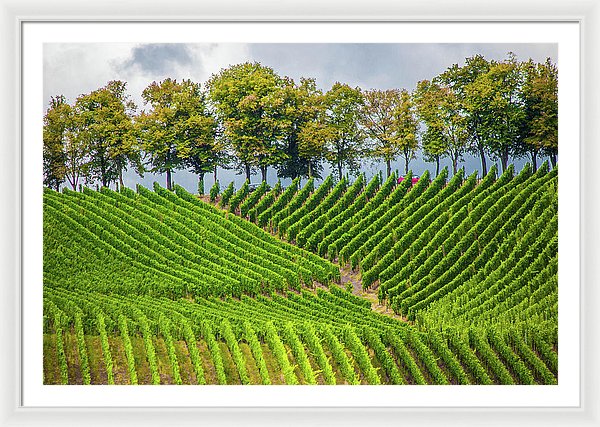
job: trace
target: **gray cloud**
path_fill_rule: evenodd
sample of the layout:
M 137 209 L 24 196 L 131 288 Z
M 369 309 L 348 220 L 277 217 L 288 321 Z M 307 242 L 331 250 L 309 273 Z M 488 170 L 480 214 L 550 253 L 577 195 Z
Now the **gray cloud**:
M 128 92 L 139 107 L 143 107 L 142 92 L 148 84 L 170 77 L 178 80 L 189 79 L 198 82 L 205 82 L 212 74 L 229 65 L 249 60 L 247 44 L 158 44 L 110 43 L 49 43 L 44 45 L 43 72 L 44 86 L 43 90 L 44 112 L 52 96 L 63 94 L 71 103 L 80 95 L 87 93 L 105 85 L 108 81 L 118 79 L 127 82 Z
M 549 57 L 556 63 L 558 47 L 554 44 L 402 44 L 395 43 L 363 44 L 315 44 L 250 44 L 250 53 L 253 59 L 272 67 L 279 73 L 296 79 L 302 76 L 316 78 L 318 85 L 323 89 L 328 89 L 334 82 L 338 81 L 365 88 L 405 88 L 410 90 L 416 87 L 417 82 L 424 79 L 430 79 L 455 63 L 462 64 L 467 57 L 482 53 L 488 60 L 502 60 L 510 50 L 514 52 L 519 60 L 533 59 L 540 62 Z
M 109 80 L 120 79 L 126 81 L 128 92 L 140 108 L 144 108 L 141 92 L 149 83 L 169 77 L 180 80 L 187 78 L 204 83 L 211 75 L 228 66 L 246 61 L 258 61 L 273 68 L 278 74 L 288 76 L 297 80 L 301 77 L 314 77 L 321 88 L 327 91 L 336 80 L 366 89 L 404 88 L 412 90 L 420 80 L 430 79 L 455 63 L 462 64 L 465 58 L 480 53 L 488 59 L 502 60 L 510 50 L 514 52 L 519 60 L 533 59 L 539 63 L 549 57 L 556 63 L 558 54 L 556 44 L 403 44 L 396 43 L 364 44 L 291 44 L 287 43 L 263 44 L 226 43 L 216 44 L 142 44 L 120 43 L 53 43 L 44 45 L 44 112 L 52 95 L 64 94 L 71 103 L 78 96 L 104 86 Z M 155 180 L 164 183 L 164 176 L 147 174 L 142 180 L 129 170 L 125 177 L 126 186 L 134 186 L 137 182 L 149 186 Z M 177 171 L 174 179 L 191 191 L 196 191 L 197 176 L 185 171 Z M 234 180 L 239 187 L 245 178 L 229 170 L 219 170 L 220 182 L 225 185 Z M 411 162 L 411 169 L 420 174 L 435 167 L 419 158 Z M 469 173 L 479 168 L 479 159 L 466 154 L 463 164 Z M 369 177 L 383 169 L 382 165 L 366 163 L 363 169 Z M 395 169 L 403 170 L 402 161 L 398 160 L 391 165 Z M 269 170 L 269 184 L 275 183 L 275 172 Z M 207 190 L 212 184 L 212 177 L 207 175 L 205 183 Z M 515 166 L 520 169 L 525 160 L 515 160 Z M 449 166 L 450 162 L 444 159 L 441 166 Z
M 138 68 L 140 72 L 147 74 L 162 74 L 166 73 L 175 66 L 187 66 L 193 63 L 194 57 L 189 45 L 177 43 L 178 44 L 145 44 L 134 47 L 131 51 L 130 57 L 117 66 L 118 69 L 123 70 L 131 68 Z

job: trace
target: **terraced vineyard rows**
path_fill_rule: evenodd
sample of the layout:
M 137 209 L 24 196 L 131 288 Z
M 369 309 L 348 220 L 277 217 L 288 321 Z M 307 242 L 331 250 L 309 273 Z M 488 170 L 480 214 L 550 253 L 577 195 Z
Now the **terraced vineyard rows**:
M 360 273 L 363 290 L 376 290 L 378 300 L 409 320 L 426 329 L 441 329 L 471 326 L 527 327 L 531 325 L 546 331 L 553 342 L 557 340 L 557 236 L 558 222 L 557 169 L 550 171 L 546 163 L 533 174 L 528 164 L 516 177 L 512 165 L 497 179 L 495 166 L 479 183 L 475 174 L 465 178 L 462 170 L 449 180 L 446 168 L 430 183 L 427 171 L 415 185 L 410 187 L 410 175 L 398 185 L 394 176 L 382 183 L 377 175 L 367 184 L 361 175 L 350 187 L 343 179 L 334 187 L 329 177 L 311 194 L 305 196 L 307 202 L 292 214 L 267 223 L 265 227 L 288 241 L 338 263 L 342 268 L 347 264 Z M 284 205 L 278 211 L 287 212 Z
M 462 171 L 449 179 L 446 169 L 430 182 L 427 173 L 412 187 L 408 178 L 398 185 L 395 178 L 335 182 L 330 176 L 319 187 L 310 179 L 303 187 L 297 179 L 287 189 L 260 187 L 256 190 L 228 188 L 209 205 L 176 185 L 173 193 L 155 184 L 154 192 L 145 188 L 74 192 L 44 190 L 44 382 L 51 384 L 553 384 L 558 382 L 557 293 L 557 171 L 544 166 L 534 173 L 527 167 L 515 176 L 511 167 L 497 179 L 495 168 L 479 182 L 474 174 L 466 178 Z M 359 275 L 366 297 L 375 296 L 375 301 L 345 291 L 345 274 L 352 267 Z M 378 300 L 398 315 L 380 314 L 371 308 Z
M 483 335 L 478 330 L 478 340 L 465 336 L 426 334 L 409 325 L 375 313 L 340 290 L 293 293 L 287 297 L 279 295 L 222 299 L 215 297 L 175 300 L 164 297 L 109 295 L 85 291 L 71 291 L 61 288 L 46 287 L 44 292 L 46 358 L 50 360 L 55 352 L 58 369 L 48 360 L 45 369 L 45 382 L 52 383 L 98 383 L 103 382 L 129 384 L 187 383 L 194 384 L 431 384 L 480 383 L 479 378 L 494 378 L 503 385 L 521 381 L 516 367 L 523 369 L 528 359 L 511 349 L 512 336 Z M 535 361 L 537 368 L 526 368 L 528 382 L 556 382 L 553 360 L 544 353 L 536 353 L 532 344 L 520 341 L 517 348 Z M 549 346 L 541 335 L 535 335 L 536 342 Z M 479 356 L 478 345 L 484 345 L 488 352 Z M 502 377 L 495 372 L 508 373 Z

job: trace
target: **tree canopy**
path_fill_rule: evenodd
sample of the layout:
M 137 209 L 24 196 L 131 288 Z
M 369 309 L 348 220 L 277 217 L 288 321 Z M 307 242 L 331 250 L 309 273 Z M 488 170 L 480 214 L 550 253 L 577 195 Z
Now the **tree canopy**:
M 210 78 L 207 85 L 219 119 L 223 123 L 224 134 L 246 175 L 249 182 L 253 167 L 261 170 L 263 180 L 266 180 L 267 167 L 279 163 L 286 156 L 277 143 L 285 127 L 284 108 L 284 100 L 282 96 L 283 79 L 277 75 L 273 69 L 257 63 L 246 62 L 222 70 Z
M 529 157 L 535 170 L 539 158 L 547 155 L 556 166 L 558 151 L 558 69 L 552 62 L 520 61 L 510 52 L 504 60 L 487 60 L 480 54 L 465 59 L 464 65 L 454 64 L 431 79 L 420 81 L 412 92 L 402 88 L 364 90 L 341 82 L 335 82 L 329 90 L 320 89 L 315 78 L 300 77 L 297 81 L 257 62 L 246 62 L 229 66 L 212 75 L 204 86 L 197 82 L 167 78 L 150 84 L 142 91 L 143 109 L 138 112 L 128 93 L 126 82 L 114 80 L 94 91 L 80 95 L 71 105 L 62 94 L 52 97 L 44 117 L 43 144 L 44 185 L 57 189 L 66 182 L 75 190 L 82 181 L 108 186 L 117 182 L 123 185 L 123 172 L 132 167 L 140 176 L 145 170 L 166 174 L 166 187 L 172 189 L 172 173 L 185 169 L 198 175 L 198 192 L 204 193 L 204 175 L 212 171 L 216 182 L 218 168 L 234 168 L 250 182 L 252 173 L 260 171 L 262 180 L 266 181 L 268 167 L 274 167 L 279 178 L 319 177 L 326 162 L 340 181 L 345 174 L 356 174 L 367 157 L 384 163 L 389 177 L 395 159 L 403 158 L 405 174 L 411 161 L 421 153 L 426 161 L 434 161 L 439 174 L 441 158 L 448 158 L 456 174 L 467 152 L 480 157 L 482 176 L 487 173 L 487 160 L 498 161 L 505 171 L 510 158 Z
M 344 167 L 352 174 L 357 173 L 360 167 L 360 160 L 365 153 L 364 134 L 360 128 L 358 120 L 363 101 L 363 97 L 359 88 L 353 88 L 346 84 L 336 82 L 323 98 L 326 108 L 325 125 L 330 138 L 325 141 L 325 156 L 331 165 L 338 173 L 338 179 L 342 180 Z
M 127 166 L 128 162 L 132 162 L 139 168 L 139 154 L 133 129 L 132 116 L 136 108 L 126 92 L 126 83 L 121 81 L 110 81 L 107 85 L 90 93 L 78 97 L 74 106 L 74 117 L 75 125 L 79 137 L 85 139 L 88 146 L 89 156 L 89 161 L 87 165 L 87 181 L 100 181 L 102 186 L 107 186 L 119 179 L 122 185 L 122 172 Z
M 207 110 L 206 101 L 201 89 L 201 85 L 190 80 L 177 81 L 172 79 L 166 79 L 160 83 L 154 82 L 143 91 L 142 96 L 145 101 L 150 107 L 149 111 L 143 111 L 136 119 L 137 128 L 141 147 L 148 156 L 152 172 L 166 173 L 166 184 L 169 190 L 172 186 L 172 172 L 184 168 L 190 168 L 193 172 L 201 175 L 212 170 L 215 161 L 213 153 L 215 146 L 215 124 L 214 120 Z

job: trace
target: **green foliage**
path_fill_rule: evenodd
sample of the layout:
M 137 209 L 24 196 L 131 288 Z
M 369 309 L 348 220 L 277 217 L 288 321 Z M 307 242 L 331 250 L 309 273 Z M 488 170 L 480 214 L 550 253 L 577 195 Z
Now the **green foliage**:
M 537 154 L 548 154 L 555 157 L 558 153 L 558 68 L 548 60 L 544 63 L 536 64 L 531 60 L 522 64 L 523 80 L 523 107 L 525 111 L 525 116 L 520 134 L 522 144 L 517 148 L 517 152 L 525 151 L 531 153 L 534 161 Z
M 285 156 L 276 166 L 279 177 L 293 179 L 299 176 L 319 177 L 323 153 L 319 140 L 307 137 L 313 124 L 317 122 L 324 113 L 323 96 L 321 90 L 317 89 L 316 80 L 312 78 L 301 78 L 299 84 L 294 82 L 291 78 L 286 77 L 281 90 L 278 96 L 281 102 L 283 151 Z
M 136 117 L 136 128 L 142 144 L 142 149 L 149 155 L 150 171 L 167 174 L 167 188 L 172 189 L 171 172 L 188 167 L 194 172 L 200 175 L 213 169 L 216 161 L 215 130 L 216 123 L 208 111 L 205 98 L 200 85 L 189 80 L 184 80 L 179 83 L 170 77 L 158 83 L 153 81 L 142 93 L 142 98 L 150 107 L 150 111 L 144 111 Z
M 264 210 L 257 218 L 258 225 L 263 227 L 270 223 L 273 216 L 277 214 L 280 210 L 284 209 L 286 205 L 290 202 L 298 190 L 299 186 L 300 178 L 298 177 L 292 181 L 289 187 L 288 187 L 283 191 L 272 205 Z
M 321 333 L 335 361 L 338 366 L 345 381 L 352 386 L 360 383 L 359 379 L 356 374 L 348 357 L 339 341 L 328 326 L 322 326 Z
M 323 376 L 325 384 L 331 385 L 336 384 L 335 374 L 321 343 L 321 341 L 317 335 L 314 326 L 309 322 L 305 322 L 302 326 L 302 334 L 303 340 L 309 350 L 315 358 L 318 365 L 321 369 L 321 373 Z
M 249 193 L 249 181 L 245 181 L 238 191 L 233 195 L 229 201 L 229 212 L 236 212 L 239 206 Z
M 140 153 L 135 134 L 132 116 L 136 108 L 134 104 L 126 93 L 126 83 L 121 81 L 110 81 L 107 85 L 90 93 L 78 97 L 73 107 L 74 115 L 74 124 L 77 134 L 76 138 L 85 141 L 89 161 L 86 165 L 86 181 L 98 181 L 103 186 L 107 186 L 120 179 L 122 183 L 122 173 L 130 162 L 138 171 L 142 170 Z
M 179 366 L 171 333 L 172 326 L 170 321 L 165 316 L 161 315 L 158 321 L 159 330 L 164 340 L 166 345 L 171 368 L 175 384 L 182 384 Z
M 278 163 L 285 156 L 276 143 L 286 124 L 283 109 L 282 90 L 285 82 L 272 69 L 257 63 L 246 62 L 228 67 L 211 76 L 207 84 L 209 95 L 216 108 L 218 117 L 224 127 L 224 135 L 229 140 L 239 162 L 246 175 L 246 179 L 250 182 L 250 172 L 253 167 L 260 167 L 266 175 L 266 167 Z
M 427 127 L 423 139 L 423 146 L 425 153 L 431 157 L 439 159 L 440 156 L 445 155 L 451 159 L 454 173 L 458 171 L 458 164 L 462 159 L 468 147 L 469 133 L 466 118 L 462 113 L 460 100 L 457 94 L 449 88 L 442 85 L 435 81 L 424 80 L 418 83 L 415 95 L 418 115 Z
M 363 97 L 359 88 L 352 88 L 346 84 L 336 82 L 323 98 L 327 111 L 325 122 L 325 130 L 328 134 L 325 140 L 325 156 L 331 167 L 337 171 L 339 181 L 343 177 L 342 172 L 345 167 L 352 174 L 357 173 L 359 166 L 359 160 L 365 151 L 364 142 L 364 136 L 358 125 L 359 110 L 363 103 Z
M 363 333 L 365 340 L 371 348 L 373 348 L 375 355 L 379 362 L 382 366 L 383 370 L 389 378 L 392 384 L 406 384 L 406 383 L 396 363 L 392 357 L 388 352 L 386 347 L 383 343 L 380 336 L 371 329 L 369 328 L 364 328 Z
M 261 379 L 261 383 L 264 385 L 270 385 L 271 381 L 261 346 L 255 331 L 252 326 L 250 321 L 246 320 L 244 323 L 244 333 L 245 339 L 248 343 L 251 349 L 253 356 L 258 368 Z
M 134 385 L 138 384 L 137 374 L 135 366 L 135 362 L 132 345 L 129 334 L 129 330 L 127 324 L 127 319 L 123 314 L 119 314 L 118 319 L 118 323 L 122 338 L 125 351 L 130 382 L 133 386 Z
M 352 353 L 355 361 L 356 361 L 366 380 L 369 384 L 378 385 L 380 384 L 380 378 L 372 364 L 368 354 L 360 339 L 352 326 L 348 325 L 343 330 L 343 337 L 344 341 Z
M 227 380 L 224 368 L 221 351 L 219 347 L 212 328 L 211 324 L 205 320 L 201 324 L 200 328 L 202 337 L 206 343 L 210 352 L 212 359 L 213 364 L 216 374 L 218 384 L 223 385 L 227 384 Z
M 234 186 L 234 182 L 232 181 L 224 191 L 222 194 L 221 201 L 220 199 L 219 206 L 222 207 L 228 205 L 230 200 L 233 195 L 235 191 Z
M 397 89 L 381 90 L 374 89 L 363 92 L 364 102 L 360 112 L 360 123 L 365 129 L 371 142 L 370 152 L 373 157 L 378 158 L 382 158 L 386 163 L 388 177 L 391 173 L 391 162 L 398 156 L 401 151 L 401 144 L 402 138 L 399 134 L 399 128 L 397 118 L 397 111 L 399 107 L 401 95 L 401 91 Z
M 159 375 L 155 349 L 152 339 L 153 335 L 151 331 L 146 318 L 142 312 L 138 308 L 134 312 L 135 319 L 139 325 L 145 345 L 147 360 L 149 364 L 151 375 L 151 384 L 155 385 L 160 384 L 160 375 Z
M 91 384 L 91 379 L 87 349 L 83 327 L 82 314 L 76 312 L 74 320 L 74 326 L 77 340 L 78 354 L 80 362 L 81 371 L 83 383 L 85 385 Z
M 292 322 L 286 322 L 283 326 L 281 333 L 282 336 L 290 348 L 298 365 L 306 383 L 310 385 L 316 385 L 316 376 L 312 369 L 303 345 L 297 335 Z
M 90 140 L 87 134 L 80 130 L 82 120 L 75 108 L 68 104 L 64 96 L 58 96 L 52 98 L 44 119 L 43 140 L 43 158 L 44 184 L 58 191 L 61 184 L 66 180 L 73 190 L 77 189 L 81 180 L 87 178 L 91 163 L 90 152 Z
M 243 355 L 239 347 L 236 336 L 232 330 L 230 323 L 226 319 L 221 322 L 220 329 L 221 334 L 225 340 L 229 348 L 240 377 L 241 384 L 250 384 L 250 379 L 247 372 L 245 360 Z
M 271 190 L 266 193 L 264 197 L 257 202 L 255 206 L 249 209 L 248 214 L 250 221 L 256 223 L 260 215 L 271 207 L 277 197 L 281 194 L 282 188 L 280 179 L 276 184 Z
M 465 58 L 463 65 L 454 64 L 430 80 L 420 81 L 412 94 L 405 89 L 365 90 L 337 82 L 324 94 L 315 79 L 302 77 L 297 82 L 257 62 L 231 65 L 212 75 L 205 85 L 187 80 L 177 81 L 171 78 L 152 83 L 141 92 L 146 109 L 135 115 L 137 108 L 127 93 L 127 82 L 116 80 L 78 97 L 71 106 L 62 94 L 52 97 L 44 117 L 43 152 L 44 185 L 58 190 L 65 181 L 76 190 L 83 182 L 108 186 L 116 182 L 123 186 L 123 172 L 132 167 L 140 176 L 146 169 L 167 175 L 167 189 L 172 188 L 172 173 L 185 169 L 198 175 L 198 191 L 203 194 L 204 174 L 234 165 L 249 179 L 259 169 L 265 182 L 268 166 L 275 167 L 279 177 L 320 177 L 323 161 L 329 162 L 340 181 L 345 174 L 355 175 L 360 168 L 360 160 L 366 156 L 382 159 L 386 164 L 387 175 L 391 175 L 391 162 L 399 156 L 404 158 L 405 174 L 421 143 L 425 159 L 436 162 L 436 176 L 439 171 L 441 158 L 449 157 L 455 174 L 466 152 L 481 157 L 482 175 L 487 174 L 487 157 L 500 161 L 504 172 L 511 158 L 530 156 L 535 171 L 538 157 L 549 156 L 555 168 L 558 154 L 558 68 L 549 58 L 544 63 L 520 62 L 511 51 L 503 60 L 487 60 L 480 54 Z
M 194 370 L 196 377 L 196 382 L 201 385 L 206 383 L 205 375 L 200 358 L 200 354 L 198 350 L 196 337 L 188 321 L 185 317 L 178 318 L 179 323 L 183 328 L 183 334 Z
M 67 171 L 71 172 L 69 178 L 72 188 L 76 188 L 79 176 L 83 173 L 86 160 L 85 151 L 85 144 L 80 144 L 70 138 L 73 126 L 73 114 L 71 106 L 67 102 L 63 95 L 51 98 L 49 107 L 44 117 L 43 138 L 43 163 L 44 185 L 57 190 L 67 177 Z M 67 150 L 66 144 L 73 145 L 74 151 Z M 69 165 L 66 164 L 69 159 Z
M 114 384 L 113 364 L 112 357 L 109 344 L 105 326 L 105 319 L 103 313 L 99 312 L 96 319 L 97 323 L 98 332 L 100 336 L 101 342 L 102 351 L 104 359 L 105 367 L 108 379 L 107 378 L 108 384 Z
M 240 213 L 242 217 L 247 217 L 249 211 L 254 208 L 254 207 L 262 197 L 269 189 L 268 185 L 266 181 L 262 181 L 260 186 L 257 188 L 244 200 L 240 206 Z
M 210 190 L 210 200 L 213 204 L 216 200 L 216 199 L 220 192 L 220 185 L 218 179 L 213 185 Z
M 265 337 L 267 342 L 273 353 L 282 372 L 287 385 L 295 385 L 299 384 L 293 368 L 289 361 L 286 350 L 276 329 L 272 322 L 268 321 L 265 326 Z
M 481 182 L 460 170 L 449 180 L 445 169 L 430 183 L 426 173 L 414 187 L 408 179 L 397 185 L 394 175 L 383 184 L 377 175 L 368 184 L 362 175 L 350 186 L 346 181 L 316 189 L 310 184 L 299 190 L 299 179 L 281 194 L 277 187 L 251 201 L 257 191 L 232 202 L 256 213 L 259 208 L 289 230 L 302 223 L 297 236 L 309 250 L 320 253 L 334 245 L 342 260 L 354 261 L 364 284 L 379 280 L 379 299 L 410 321 L 372 311 L 371 302 L 333 285 L 328 291 L 314 283 L 328 284 L 341 281 L 339 267 L 308 251 L 285 243 L 246 220 L 205 203 L 176 184 L 172 193 L 156 184 L 153 192 L 145 188 L 75 192 L 44 189 L 44 334 L 56 334 L 56 372 L 45 370 L 45 382 L 72 382 L 66 360 L 76 346 L 83 380 L 86 384 L 85 335 L 98 335 L 102 353 L 93 360 L 102 360 L 114 383 L 119 381 L 110 350 L 123 347 L 131 384 L 139 372 L 139 361 L 150 370 L 150 378 L 137 381 L 159 384 L 166 368 L 173 383 L 193 382 L 193 376 L 183 376 L 183 366 L 192 367 L 198 384 L 231 382 L 227 375 L 239 375 L 241 383 L 295 383 L 520 384 L 555 384 L 558 372 L 557 339 L 558 263 L 557 172 L 544 163 L 535 173 L 529 165 L 516 176 L 510 166 L 497 180 L 495 167 Z M 133 354 L 132 337 L 140 335 L 144 341 L 145 355 Z M 153 340 L 161 335 L 167 352 L 156 352 Z M 188 352 L 176 353 L 176 340 L 187 344 Z M 243 354 L 240 340 L 247 342 L 252 354 Z
M 69 380 L 68 375 L 68 370 L 67 361 L 64 348 L 64 341 L 63 332 L 64 328 L 67 324 L 68 318 L 63 311 L 58 308 L 52 301 L 46 300 L 44 303 L 45 311 L 48 312 L 48 316 L 51 320 L 54 329 L 56 341 L 56 348 L 57 352 L 56 355 L 58 363 L 59 373 L 59 384 L 68 384 Z

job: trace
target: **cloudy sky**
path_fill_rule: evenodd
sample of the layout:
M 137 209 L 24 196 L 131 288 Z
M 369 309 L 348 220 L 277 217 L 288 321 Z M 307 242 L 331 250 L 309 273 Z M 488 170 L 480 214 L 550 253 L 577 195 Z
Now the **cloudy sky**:
M 129 94 L 141 110 L 144 106 L 140 94 L 149 83 L 171 77 L 179 80 L 188 78 L 202 83 L 222 68 L 245 61 L 257 61 L 274 69 L 278 74 L 288 76 L 296 80 L 302 77 L 314 77 L 320 88 L 327 90 L 337 81 L 366 89 L 415 88 L 418 81 L 432 78 L 453 64 L 463 64 L 466 57 L 481 53 L 488 59 L 502 60 L 508 52 L 514 52 L 519 60 L 545 61 L 548 57 L 557 62 L 557 48 L 555 44 L 316 44 L 141 44 L 119 43 L 53 43 L 44 45 L 44 112 L 52 95 L 62 94 L 72 103 L 79 95 L 104 86 L 108 81 L 117 79 L 127 81 Z M 195 192 L 197 178 L 182 170 L 174 175 L 174 181 Z M 149 186 L 155 180 L 163 184 L 164 177 L 148 174 L 142 179 L 128 173 L 125 184 L 131 186 L 138 182 Z M 233 180 L 240 186 L 244 178 L 231 171 L 219 171 L 219 178 L 223 186 Z M 427 168 L 432 169 L 436 167 L 417 159 L 411 163 L 411 169 L 420 174 Z M 464 165 L 468 173 L 477 169 L 479 161 L 467 155 Z M 365 165 L 367 177 L 371 176 L 384 168 L 383 164 Z M 273 183 L 276 179 L 274 171 L 269 171 L 269 182 Z M 399 160 L 393 167 L 403 170 L 403 162 Z M 212 176 L 206 180 L 207 189 L 212 183 Z

